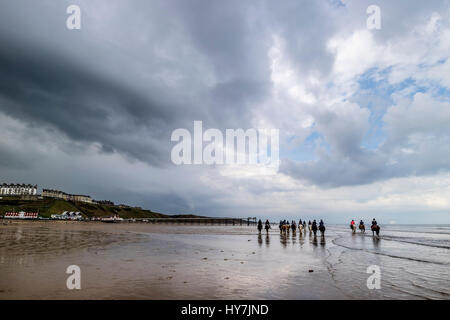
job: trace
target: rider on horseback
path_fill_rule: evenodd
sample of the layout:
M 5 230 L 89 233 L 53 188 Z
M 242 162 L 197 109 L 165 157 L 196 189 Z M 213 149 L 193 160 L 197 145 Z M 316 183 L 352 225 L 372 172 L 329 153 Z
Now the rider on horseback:
M 260 234 L 263 227 L 262 222 L 263 221 L 259 220 L 257 226 L 259 232 Z
M 291 225 L 292 231 L 295 233 L 297 227 L 296 226 L 296 222 L 293 220 L 292 219 Z
M 371 228 L 373 235 L 375 232 L 378 237 L 380 231 L 380 227 L 378 225 L 376 219 L 375 221 L 375 217 L 372 221 L 372 225 Z
M 322 236 L 324 236 L 325 228 L 323 220 L 321 219 L 319 223 L 319 229 L 321 233 Z
M 317 229 L 317 225 L 316 220 L 313 220 L 311 227 L 312 231 L 313 231 L 314 235 L 316 235 Z
M 265 229 L 268 234 L 269 230 L 271 227 L 269 220 L 267 219 L 265 223 Z
M 352 220 L 350 224 L 350 228 L 351 228 L 353 233 L 357 232 L 356 231 L 356 227 L 355 222 L 352 218 Z
M 359 226 L 359 230 L 360 229 L 362 233 L 365 233 L 365 226 L 363 220 L 360 220 Z

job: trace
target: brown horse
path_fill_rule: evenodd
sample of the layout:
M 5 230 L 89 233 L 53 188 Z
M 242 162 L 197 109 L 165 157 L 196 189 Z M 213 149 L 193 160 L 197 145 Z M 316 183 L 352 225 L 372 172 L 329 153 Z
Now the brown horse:
M 359 228 L 361 232 L 361 233 L 365 233 L 365 225 L 363 224 L 359 224 Z
M 375 232 L 377 236 L 379 236 L 380 228 L 377 224 L 373 225 L 372 224 L 371 228 L 373 236 L 375 235 Z
M 290 224 L 283 224 L 282 226 L 281 224 L 280 232 L 283 233 L 289 233 L 290 228 Z

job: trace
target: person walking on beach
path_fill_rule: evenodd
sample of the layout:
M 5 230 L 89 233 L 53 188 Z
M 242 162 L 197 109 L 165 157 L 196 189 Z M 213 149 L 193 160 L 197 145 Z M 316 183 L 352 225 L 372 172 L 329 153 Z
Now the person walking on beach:
M 257 227 L 259 232 L 260 234 L 261 232 L 263 227 L 261 219 L 260 221 L 259 219 Z

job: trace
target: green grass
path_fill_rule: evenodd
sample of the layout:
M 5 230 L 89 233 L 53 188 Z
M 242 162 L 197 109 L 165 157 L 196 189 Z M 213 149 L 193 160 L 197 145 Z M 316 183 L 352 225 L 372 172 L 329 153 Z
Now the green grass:
M 100 217 L 111 216 L 117 214 L 123 218 L 167 218 L 172 217 L 167 215 L 138 208 L 128 207 L 130 208 L 120 208 L 116 206 L 111 206 L 67 201 L 58 199 L 46 198 L 39 200 L 34 200 L 28 201 L 5 197 L 4 199 L 0 199 L 0 216 L 12 211 L 17 212 L 21 211 L 32 212 L 39 212 L 40 217 L 49 217 L 53 214 L 60 214 L 65 211 L 77 211 L 82 213 L 86 217 Z

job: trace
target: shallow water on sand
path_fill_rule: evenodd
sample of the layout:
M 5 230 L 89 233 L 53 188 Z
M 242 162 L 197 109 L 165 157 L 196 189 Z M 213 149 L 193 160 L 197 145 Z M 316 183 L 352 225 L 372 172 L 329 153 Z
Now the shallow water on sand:
M 264 299 L 450 299 L 450 228 L 446 226 L 423 227 L 411 226 L 382 227 L 380 240 L 369 235 L 353 234 L 346 226 L 328 226 L 325 238 L 290 233 L 282 237 L 276 227 L 268 234 L 258 235 L 253 227 L 172 225 L 160 225 L 133 223 L 110 224 L 71 222 L 16 222 L 0 227 L 0 299 Z M 65 268 L 74 264 L 81 268 L 81 290 L 67 290 Z M 368 276 L 366 270 L 369 265 L 378 265 L 381 269 L 381 290 L 368 290 L 366 283 Z

